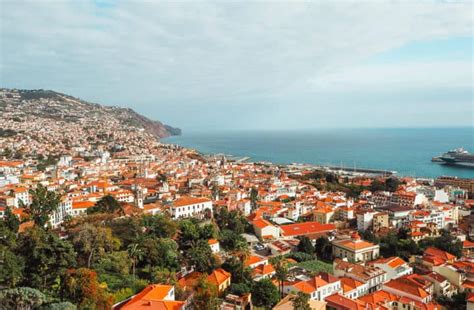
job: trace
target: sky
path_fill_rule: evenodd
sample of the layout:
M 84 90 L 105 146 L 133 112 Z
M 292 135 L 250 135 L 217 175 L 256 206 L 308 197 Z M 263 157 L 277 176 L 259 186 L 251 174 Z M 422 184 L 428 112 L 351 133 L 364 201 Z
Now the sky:
M 373 127 L 433 127 L 474 126 L 473 82 L 473 1 L 383 1 L 215 1 L 175 1 L 171 2 L 136 0 L 36 0 L 32 1 L 0 0 L 0 87 L 31 89 L 50 89 L 101 104 L 130 107 L 150 118 L 187 130 L 292 129 Z

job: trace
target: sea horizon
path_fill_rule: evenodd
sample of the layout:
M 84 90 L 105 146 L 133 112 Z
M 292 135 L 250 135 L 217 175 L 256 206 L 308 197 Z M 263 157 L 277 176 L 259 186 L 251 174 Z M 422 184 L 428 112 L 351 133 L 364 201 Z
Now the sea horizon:
M 474 169 L 454 166 L 449 166 L 431 162 L 431 158 L 458 147 L 463 147 L 470 152 L 474 152 L 474 127 L 464 126 L 452 127 L 440 127 L 433 127 L 333 128 L 295 129 L 229 129 L 216 131 L 200 129 L 196 130 L 183 130 L 182 136 L 174 136 L 162 140 L 163 143 L 171 143 L 194 149 L 204 154 L 223 154 L 244 157 L 250 157 L 249 161 L 266 161 L 278 164 L 287 164 L 296 163 L 329 166 L 338 166 L 396 171 L 398 176 L 405 176 L 435 178 L 441 176 L 454 176 L 466 178 L 474 178 Z

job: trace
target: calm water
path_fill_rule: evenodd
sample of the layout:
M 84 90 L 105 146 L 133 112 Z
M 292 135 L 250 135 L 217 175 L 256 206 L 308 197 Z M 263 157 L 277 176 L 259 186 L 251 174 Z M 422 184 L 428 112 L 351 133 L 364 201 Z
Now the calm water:
M 474 178 L 474 169 L 445 166 L 430 161 L 432 157 L 457 147 L 463 147 L 469 151 L 474 153 L 474 128 L 436 128 L 429 129 L 333 129 L 306 131 L 246 131 L 184 132 L 182 136 L 165 139 L 164 143 L 172 143 L 196 149 L 203 153 L 221 153 L 239 156 L 249 156 L 254 161 L 270 161 L 276 163 L 306 163 L 326 165 L 341 165 L 353 167 L 395 170 L 400 175 L 407 175 L 421 177 L 434 177 L 445 175 Z

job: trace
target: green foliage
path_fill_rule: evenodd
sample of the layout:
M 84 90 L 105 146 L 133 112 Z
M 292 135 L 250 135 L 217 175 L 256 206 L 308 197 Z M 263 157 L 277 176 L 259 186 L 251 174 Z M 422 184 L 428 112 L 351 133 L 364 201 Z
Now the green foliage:
M 245 217 L 239 212 L 235 210 L 229 212 L 226 208 L 220 208 L 215 211 L 214 218 L 220 230 L 225 230 L 225 229 L 233 231 L 236 234 L 241 234 L 245 232 L 247 228 L 248 223 Z
M 89 223 L 79 226 L 70 232 L 70 240 L 74 246 L 75 249 L 78 254 L 78 261 L 81 266 L 87 266 L 88 268 L 96 261 L 107 254 L 120 248 L 120 240 L 113 236 L 112 231 L 109 227 L 96 226 Z
M 206 276 L 207 275 L 203 275 L 198 281 L 198 283 L 195 289 L 196 291 L 193 300 L 193 305 L 195 310 L 213 310 L 218 309 L 220 302 L 217 296 L 218 292 L 217 291 L 217 287 L 213 284 L 207 281 Z
M 17 255 L 4 245 L 0 245 L 0 260 L 1 264 L 0 273 L 0 286 L 5 287 L 14 287 L 22 280 L 24 267 L 24 261 L 22 257 Z
M 142 217 L 142 224 L 146 229 L 147 233 L 159 238 L 173 238 L 177 231 L 178 227 L 176 222 L 172 221 L 170 217 L 165 215 L 146 215 Z
M 0 291 L 0 305 L 6 309 L 13 309 L 22 310 L 33 309 L 42 305 L 47 301 L 47 297 L 40 291 L 36 289 L 28 287 L 20 287 Z
M 332 246 L 330 242 L 327 237 L 321 237 L 316 240 L 315 252 L 316 250 L 317 256 L 321 259 L 327 259 L 327 260 L 331 259 L 332 253 Z
M 247 294 L 251 292 L 251 285 L 250 285 L 243 283 L 232 283 L 230 287 L 229 286 L 229 291 L 230 293 L 238 296 L 243 296 L 241 295 Z
M 237 255 L 245 257 L 249 254 L 250 250 L 247 243 L 246 239 L 239 234 L 237 234 L 230 230 L 226 229 L 221 231 L 219 238 L 220 244 L 224 249 Z
M 435 247 L 439 249 L 450 253 L 458 257 L 458 258 L 462 256 L 462 243 L 460 240 L 453 236 L 446 230 L 442 230 L 440 236 L 436 238 L 430 238 L 424 239 L 419 242 L 419 247 L 423 250 L 429 247 Z
M 450 298 L 446 296 L 442 296 L 438 297 L 436 301 L 440 304 L 445 308 L 447 309 L 458 310 L 465 310 L 466 308 L 466 294 L 464 291 L 463 293 L 459 293 L 455 294 Z
M 380 240 L 380 252 L 383 257 L 398 256 L 406 260 L 412 255 L 417 255 L 422 254 L 425 249 L 429 247 L 435 247 L 439 249 L 450 253 L 458 257 L 462 257 L 462 242 L 456 238 L 450 235 L 448 231 L 441 231 L 441 236 L 434 238 L 427 238 L 422 240 L 417 243 L 410 239 L 405 239 L 401 238 L 407 233 L 402 229 L 399 233 L 391 232 Z
M 311 310 L 311 308 L 308 302 L 309 302 L 310 298 L 310 295 L 303 292 L 298 292 L 297 295 L 291 298 L 293 309 L 304 310 Z
M 384 191 L 395 192 L 398 188 L 401 183 L 400 180 L 394 177 L 390 177 L 385 180 L 385 182 L 382 182 L 378 180 L 374 180 L 369 188 L 371 189 L 369 190 L 373 192 L 380 191 Z
M 75 266 L 76 263 L 74 250 L 70 243 L 61 239 L 55 234 L 49 231 L 46 231 L 38 227 L 34 227 L 21 234 L 19 238 L 17 248 L 15 252 L 24 259 L 24 276 L 23 283 L 27 286 L 35 288 L 53 293 L 53 289 L 56 285 L 57 281 L 65 274 L 67 269 Z
M 18 230 L 20 223 L 19 218 L 14 214 L 13 213 L 10 207 L 7 206 L 4 213 L 3 221 L 4 221 L 6 226 L 11 232 L 16 233 L 18 232 Z
M 48 303 L 40 307 L 40 310 L 75 310 L 77 309 L 76 305 L 73 304 L 69 302 L 58 302 L 56 303 Z
M 299 252 L 303 252 L 307 254 L 312 255 L 315 253 L 315 248 L 309 238 L 305 236 L 304 236 L 300 238 L 300 242 L 297 247 Z
M 60 195 L 52 191 L 48 191 L 47 188 L 39 184 L 35 190 L 30 190 L 29 192 L 31 199 L 31 205 L 25 206 L 25 212 L 29 215 L 36 225 L 40 227 L 44 227 L 47 223 L 51 214 L 58 209 L 60 201 Z
M 252 301 L 255 306 L 262 307 L 266 309 L 271 309 L 279 300 L 279 293 L 277 288 L 270 279 L 263 279 L 254 284 L 252 290 Z
M 196 271 L 209 273 L 216 268 L 217 262 L 215 258 L 209 245 L 206 240 L 198 240 L 195 244 L 194 243 L 186 254 L 188 261 L 189 265 L 195 266 Z
M 143 259 L 139 260 L 138 265 L 143 266 L 158 266 L 172 270 L 176 270 L 179 266 L 178 257 L 179 259 L 178 246 L 174 240 L 166 238 L 161 238 L 147 237 L 140 242 L 140 247 L 143 252 Z
M 122 217 L 113 220 L 108 223 L 108 227 L 110 227 L 114 236 L 118 238 L 121 241 L 122 249 L 127 249 L 130 244 L 134 243 L 145 235 L 143 231 L 144 223 L 142 226 L 142 218 L 138 217 Z M 144 218 L 148 218 L 148 216 L 144 216 Z
M 298 263 L 297 265 L 315 274 L 322 272 L 333 273 L 333 269 L 332 264 L 327 263 L 320 260 L 313 260 L 311 261 L 306 261 Z
M 93 268 L 97 271 L 103 273 L 110 273 L 117 274 L 128 275 L 130 270 L 130 261 L 131 259 L 127 251 L 113 251 L 115 252 L 105 253 L 104 256 L 99 258 L 97 262 L 93 264 Z
M 117 214 L 124 215 L 124 212 L 122 207 L 118 201 L 112 196 L 110 195 L 106 195 L 100 199 L 94 207 L 87 209 L 87 213 L 89 214 L 98 213 L 107 213 L 111 214 L 115 213 Z
M 114 302 L 117 303 L 125 300 L 135 294 L 131 288 L 123 288 L 114 293 Z
M 253 281 L 252 276 L 252 271 L 250 267 L 245 267 L 243 262 L 235 256 L 233 256 L 226 260 L 222 266 L 222 268 L 231 274 L 232 284 L 240 284 L 249 288 L 251 287 Z
M 313 260 L 314 260 L 314 256 L 303 252 L 294 252 L 287 254 L 286 257 L 289 258 L 296 260 L 298 262 Z

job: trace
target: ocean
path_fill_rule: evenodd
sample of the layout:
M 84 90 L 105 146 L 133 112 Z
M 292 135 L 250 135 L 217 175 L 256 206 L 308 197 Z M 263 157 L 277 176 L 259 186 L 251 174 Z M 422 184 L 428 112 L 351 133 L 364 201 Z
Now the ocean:
M 330 129 L 295 131 L 198 131 L 184 132 L 181 136 L 170 137 L 161 141 L 165 143 L 171 143 L 194 149 L 205 154 L 220 153 L 238 156 L 249 156 L 251 161 L 268 161 L 281 164 L 298 163 L 379 169 L 395 171 L 401 176 L 428 177 L 432 178 L 440 176 L 455 176 L 467 178 L 474 178 L 474 169 L 443 165 L 431 162 L 431 158 L 454 148 L 463 147 L 469 151 L 474 153 L 474 127 L 470 128 L 456 128 L 350 129 Z

